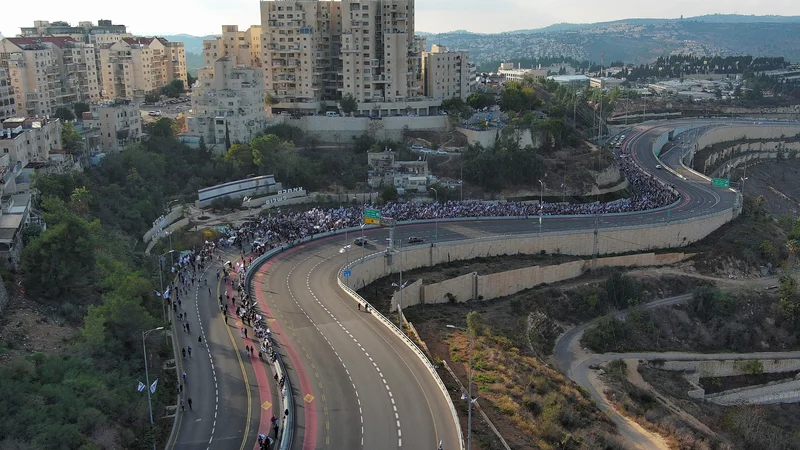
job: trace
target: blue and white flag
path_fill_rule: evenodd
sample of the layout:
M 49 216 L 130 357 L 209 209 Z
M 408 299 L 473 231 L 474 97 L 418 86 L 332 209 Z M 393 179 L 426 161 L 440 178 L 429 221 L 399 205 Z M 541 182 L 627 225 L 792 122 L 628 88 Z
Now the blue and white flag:
M 145 384 L 140 381 L 138 381 L 137 391 L 140 392 L 142 392 L 145 388 Z
M 155 393 L 158 380 L 158 378 L 151 384 L 150 388 L 150 392 L 154 394 Z

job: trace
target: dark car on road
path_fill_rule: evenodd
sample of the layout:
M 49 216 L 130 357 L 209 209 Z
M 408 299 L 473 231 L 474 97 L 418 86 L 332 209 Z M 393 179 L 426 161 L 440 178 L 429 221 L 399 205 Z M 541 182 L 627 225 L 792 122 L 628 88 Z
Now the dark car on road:
M 363 237 L 358 237 L 352 242 L 356 245 L 359 246 L 363 246 L 367 245 L 368 241 L 367 238 Z
M 409 244 L 422 243 L 424 242 L 424 239 L 420 237 L 416 237 L 412 236 L 407 239 L 407 241 Z

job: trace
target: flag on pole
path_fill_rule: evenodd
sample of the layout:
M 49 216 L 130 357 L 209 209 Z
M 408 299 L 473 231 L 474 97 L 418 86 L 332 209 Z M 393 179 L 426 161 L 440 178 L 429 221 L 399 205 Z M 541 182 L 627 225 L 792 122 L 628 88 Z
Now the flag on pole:
M 159 297 L 161 297 L 162 294 L 158 291 L 156 290 L 154 291 L 156 296 Z
M 406 281 L 406 282 L 401 285 L 403 286 L 400 286 L 396 283 L 393 282 L 392 285 L 394 287 L 399 287 L 401 289 L 405 288 L 408 283 L 408 281 Z
M 145 388 L 145 384 L 140 381 L 138 381 L 137 391 L 140 392 L 142 392 Z
M 158 380 L 158 378 L 151 384 L 150 388 L 150 392 L 154 394 L 155 393 Z

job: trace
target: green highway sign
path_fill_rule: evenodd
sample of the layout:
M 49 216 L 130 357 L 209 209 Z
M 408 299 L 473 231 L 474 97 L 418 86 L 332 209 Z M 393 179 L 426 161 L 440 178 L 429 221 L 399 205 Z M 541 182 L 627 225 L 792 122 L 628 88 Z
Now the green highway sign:
M 717 187 L 728 188 L 730 183 L 728 179 L 716 178 L 715 177 L 712 181 L 712 185 L 713 187 Z
M 380 210 L 374 209 L 364 209 L 364 224 L 381 225 L 381 217 Z

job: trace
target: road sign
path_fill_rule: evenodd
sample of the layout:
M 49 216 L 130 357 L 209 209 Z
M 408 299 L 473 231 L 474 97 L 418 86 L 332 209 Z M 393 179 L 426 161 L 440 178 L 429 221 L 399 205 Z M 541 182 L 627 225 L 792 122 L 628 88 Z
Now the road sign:
M 714 178 L 712 181 L 712 185 L 713 187 L 717 187 L 728 188 L 730 183 L 728 179 L 718 178 Z
M 349 270 L 344 270 L 343 275 L 346 277 L 350 277 L 351 275 L 351 271 Z
M 380 210 L 374 209 L 364 209 L 364 224 L 381 225 L 381 217 Z

